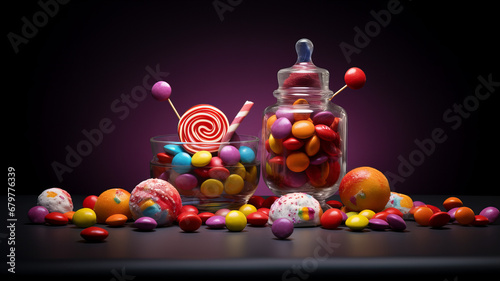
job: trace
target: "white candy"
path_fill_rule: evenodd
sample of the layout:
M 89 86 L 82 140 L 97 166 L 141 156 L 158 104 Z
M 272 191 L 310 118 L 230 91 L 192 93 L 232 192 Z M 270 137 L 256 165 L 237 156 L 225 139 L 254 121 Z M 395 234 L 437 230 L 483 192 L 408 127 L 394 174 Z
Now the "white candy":
M 51 212 L 56 212 L 65 213 L 73 210 L 73 203 L 70 194 L 64 190 L 59 188 L 50 188 L 43 191 L 38 197 L 37 204 L 46 208 Z
M 315 226 L 320 225 L 320 217 L 323 212 L 318 201 L 308 194 L 302 193 L 291 193 L 282 196 L 274 202 L 270 209 L 268 222 L 271 226 L 274 221 L 280 218 L 286 218 L 292 221 L 295 227 Z

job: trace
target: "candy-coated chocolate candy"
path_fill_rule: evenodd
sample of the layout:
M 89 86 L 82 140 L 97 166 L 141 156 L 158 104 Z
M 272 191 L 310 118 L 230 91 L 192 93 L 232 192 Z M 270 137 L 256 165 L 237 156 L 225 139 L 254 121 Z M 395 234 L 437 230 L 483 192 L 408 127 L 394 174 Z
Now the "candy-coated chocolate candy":
M 174 156 L 178 154 L 178 153 L 185 152 L 185 151 L 182 147 L 178 145 L 168 144 L 169 145 L 165 145 L 164 148 L 165 153 Z
M 217 210 L 215 213 L 215 215 L 221 216 L 225 217 L 231 210 L 226 208 L 224 208 Z
M 399 210 L 393 207 L 389 207 L 391 208 L 387 208 L 383 211 L 390 214 L 395 214 L 401 217 L 402 219 L 403 217 L 403 213 Z
M 228 169 L 224 167 L 212 167 L 208 172 L 209 176 L 213 179 L 219 180 L 222 181 L 226 180 L 229 177 L 230 173 Z
M 255 159 L 256 156 L 254 150 L 247 146 L 240 146 L 239 151 L 241 163 L 252 163 Z
M 276 117 L 277 119 L 282 118 L 286 118 L 292 123 L 295 121 L 294 117 L 293 110 L 289 108 L 279 108 L 276 112 Z
M 151 90 L 152 95 L 155 99 L 159 101 L 163 101 L 168 100 L 170 96 L 172 91 L 171 87 L 167 82 L 163 81 L 157 81 L 153 86 Z
M 414 213 L 414 218 L 417 223 L 423 226 L 428 226 L 430 221 L 431 216 L 435 213 L 429 207 L 425 206 L 421 206 L 417 208 Z
M 467 225 L 473 223 L 475 219 L 475 215 L 472 209 L 471 209 L 467 207 L 461 207 L 455 211 L 455 218 L 458 223 L 462 225 Z
M 247 220 L 250 225 L 255 226 L 265 226 L 268 220 L 268 215 L 262 212 L 258 211 L 257 211 L 247 215 Z
M 323 140 L 328 141 L 333 141 L 337 139 L 339 135 L 328 126 L 323 124 L 320 124 L 315 126 L 315 129 L 317 136 Z
M 282 117 L 277 119 L 274 123 L 271 128 L 271 132 L 274 137 L 278 139 L 283 139 L 287 137 L 291 132 L 292 128 L 292 124 L 289 119 L 285 118 L 286 117 Z
M 320 144 L 321 146 L 320 139 L 315 135 L 314 135 L 308 139 L 305 144 L 305 149 L 306 153 L 308 156 L 312 156 L 318 153 L 320 149 Z
M 348 218 L 355 215 L 358 215 L 358 212 L 352 211 L 348 212 L 346 214 Z
M 463 203 L 459 198 L 455 197 L 448 197 L 443 203 L 443 207 L 448 211 L 452 209 L 452 208 L 461 207 L 463 206 Z
M 214 213 L 206 212 L 201 212 L 203 213 L 199 213 L 198 215 L 201 219 L 203 224 L 205 224 L 207 220 L 211 217 L 215 216 L 215 214 Z
M 386 221 L 386 219 L 389 214 L 389 213 L 382 211 L 384 212 L 380 212 L 376 213 L 373 217 L 372 215 L 372 219 L 380 219 L 384 221 Z
M 286 159 L 286 164 L 289 169 L 294 172 L 301 172 L 306 170 L 309 165 L 309 157 L 303 152 L 292 152 Z
M 59 212 L 50 212 L 52 213 L 48 213 L 44 218 L 45 222 L 51 225 L 55 225 L 59 226 L 60 225 L 66 225 L 68 222 L 69 221 L 67 217 L 63 214 Z
M 272 158 L 268 161 L 270 164 L 274 164 L 283 165 L 285 162 L 284 157 L 282 156 L 276 156 Z
M 308 182 L 308 177 L 306 173 L 304 172 L 296 172 L 290 171 L 288 170 L 285 177 L 283 179 L 283 184 L 292 188 L 298 188 L 302 186 Z
M 293 136 L 299 139 L 306 139 L 314 135 L 315 131 L 315 128 L 313 123 L 307 120 L 302 120 L 295 122 L 292 127 L 292 132 Z
M 188 153 L 184 152 L 179 152 L 181 153 L 176 154 L 172 160 L 172 169 L 176 172 L 180 174 L 188 173 L 191 169 L 191 157 Z
M 257 211 L 261 212 L 267 215 L 268 216 L 269 216 L 270 210 L 269 208 L 265 208 L 261 207 L 262 208 L 257 209 Z
M 290 138 L 285 139 L 282 144 L 286 149 L 291 151 L 300 149 L 304 144 L 304 142 L 303 140 L 299 140 L 293 137 L 288 137 Z
M 420 201 L 413 201 L 413 207 L 425 206 L 426 204 L 424 202 Z
M 323 124 L 327 126 L 331 126 L 335 119 L 335 117 L 332 112 L 326 111 L 323 111 L 316 113 L 312 118 L 314 125 Z
M 63 214 L 68 218 L 69 222 L 72 222 L 74 213 L 76 212 L 74 211 L 70 211 Z
M 500 211 L 495 207 L 489 206 L 491 207 L 487 207 L 482 210 L 479 215 L 481 215 L 485 217 L 489 220 L 489 223 L 494 223 L 497 219 L 499 217 Z
M 406 229 L 406 223 L 401 216 L 400 216 L 396 214 L 388 214 L 387 218 L 386 219 L 387 222 L 391 228 L 392 229 L 398 231 L 402 231 Z
M 303 99 L 298 99 L 293 103 L 294 109 L 294 113 L 293 113 L 295 122 L 296 121 L 303 120 L 307 120 L 310 116 L 310 114 L 311 110 L 306 108 L 306 104 L 307 106 L 308 104 L 307 100 Z
M 367 217 L 370 220 L 375 214 L 375 212 L 371 210 L 367 209 L 360 211 L 359 214 L 360 215 Z
M 157 223 L 155 219 L 148 217 L 140 217 L 134 222 L 134 226 L 139 229 L 142 230 L 148 230 L 146 231 L 152 230 L 157 227 Z
M 240 175 L 236 174 L 231 174 L 226 180 L 224 183 L 224 189 L 227 194 L 234 195 L 240 193 L 243 189 L 244 185 L 244 181 L 242 177 Z
M 333 208 L 335 208 L 340 209 L 343 205 L 340 201 L 334 200 L 328 200 L 330 201 L 326 201 L 326 204 Z
M 193 213 L 188 213 L 182 217 L 179 221 L 179 226 L 183 231 L 188 232 L 193 232 L 197 230 L 202 224 L 202 220 L 197 214 Z
M 288 238 L 292 234 L 294 230 L 294 226 L 293 222 L 286 218 L 279 218 L 273 222 L 271 229 L 273 234 L 279 239 L 284 239 Z
M 205 224 L 206 224 L 208 228 L 215 229 L 220 229 L 225 227 L 225 216 L 215 215 L 206 220 Z
M 250 204 L 243 204 L 239 209 L 239 211 L 243 213 L 246 217 L 250 214 L 257 211 L 257 208 L 254 206 Z
M 176 188 L 184 190 L 191 190 L 195 188 L 198 184 L 198 181 L 196 177 L 192 174 L 186 173 L 187 174 L 182 174 L 176 177 L 174 181 L 174 184 Z
M 124 225 L 127 221 L 128 220 L 127 216 L 126 216 L 122 214 L 115 214 L 108 217 L 105 222 L 107 225 L 117 227 L 115 226 L 120 226 Z
M 335 118 L 331 125 L 330 126 L 330 127 L 333 131 L 338 132 L 338 126 L 340 122 L 341 119 L 337 117 L 335 117 Z
M 90 195 L 85 198 L 83 202 L 83 208 L 87 208 L 94 209 L 95 204 L 98 198 L 96 195 Z
M 168 154 L 161 152 L 162 153 L 157 153 L 156 157 L 157 155 L 158 162 L 165 164 L 167 163 L 171 163 L 173 158 L 173 155 Z
M 345 223 L 347 227 L 348 227 L 353 231 L 360 231 L 362 230 L 368 225 L 369 221 L 365 216 L 359 215 L 353 215 L 349 217 L 348 218 Z
M 326 154 L 319 153 L 311 157 L 310 158 L 310 165 L 319 165 L 327 161 L 328 160 L 328 156 L 324 155 Z
M 386 221 L 382 219 L 373 218 L 369 220 L 369 227 L 374 230 L 384 230 L 388 228 L 389 228 L 389 223 Z
M 335 229 L 342 223 L 343 219 L 342 211 L 338 210 L 340 209 L 333 208 L 324 212 L 320 219 L 321 224 L 323 228 L 328 229 Z
M 447 224 L 450 220 L 450 215 L 446 212 L 437 212 L 432 215 L 429 220 L 429 226 L 431 226 L 433 228 L 438 228 L 442 227 Z
M 91 227 L 86 228 L 80 232 L 81 237 L 90 242 L 97 242 L 105 240 L 108 236 L 109 235 L 108 231 L 102 228 L 93 226 Z
M 335 142 L 323 141 L 322 139 L 320 142 L 321 146 L 321 150 L 332 158 L 335 158 L 333 159 L 340 157 L 341 152 Z
M 48 209 L 42 206 L 33 206 L 28 212 L 28 217 L 31 222 L 37 224 L 41 224 L 45 223 L 45 216 L 50 213 L 49 212 Z
M 269 136 L 268 143 L 269 141 L 269 146 L 272 152 L 273 152 L 276 154 L 281 154 L 283 151 L 283 140 L 281 139 L 276 139 L 271 133 Z
M 223 193 L 224 187 L 222 182 L 216 179 L 206 179 L 202 184 L 200 188 L 201 193 L 206 196 L 209 197 L 217 197 Z
M 225 145 L 220 151 L 219 156 L 225 164 L 230 165 L 236 165 L 240 160 L 240 154 L 238 149 L 234 146 L 230 145 Z
M 247 221 L 245 214 L 239 211 L 231 211 L 226 215 L 225 220 L 226 228 L 231 231 L 241 231 L 246 227 Z
M 81 208 L 75 212 L 73 216 L 72 221 L 76 226 L 85 228 L 94 225 L 96 222 L 96 215 L 94 211 L 92 209 L 88 208 Z
M 426 207 L 430 208 L 433 212 L 434 213 L 441 212 L 441 210 L 437 207 L 432 205 L 426 204 Z
M 475 219 L 473 223 L 471 223 L 475 226 L 483 226 L 488 224 L 489 222 L 488 218 L 484 217 L 486 216 L 479 215 L 475 215 Z
M 273 115 L 269 117 L 266 122 L 267 131 L 270 131 L 272 126 L 277 119 L 277 116 L 275 115 Z
M 205 166 L 209 164 L 212 158 L 212 154 L 210 152 L 206 151 L 198 151 L 192 156 L 191 160 L 191 164 L 196 167 L 201 167 Z
M 328 162 L 326 162 L 320 165 L 309 165 L 309 166 L 306 170 L 306 174 L 309 179 L 309 183 L 315 187 L 322 187 L 326 186 L 327 182 L 328 181 L 326 181 L 330 171 Z
M 181 213 L 185 213 L 183 212 L 198 214 L 199 212 L 199 211 L 195 206 L 191 205 L 183 205 L 181 209 Z
M 356 67 L 351 67 L 353 68 L 348 69 L 344 76 L 344 80 L 347 86 L 352 89 L 359 89 L 363 87 L 366 82 L 366 76 L 364 72 L 360 69 Z
M 257 209 L 261 208 L 262 205 L 265 200 L 263 197 L 255 195 L 254 195 L 248 200 L 248 204 L 254 205 Z
M 450 220 L 453 221 L 455 220 L 455 214 L 456 210 L 459 210 L 457 209 L 461 207 L 455 207 L 457 208 L 452 208 L 452 209 L 448 211 L 448 213 L 450 216 Z
M 269 197 L 265 199 L 264 203 L 262 205 L 263 208 L 270 208 L 271 206 L 279 197 L 275 196 L 269 196 Z
M 242 163 L 238 163 L 233 167 L 231 167 L 231 173 L 238 175 L 243 178 L 246 176 L 246 171 L 245 167 Z

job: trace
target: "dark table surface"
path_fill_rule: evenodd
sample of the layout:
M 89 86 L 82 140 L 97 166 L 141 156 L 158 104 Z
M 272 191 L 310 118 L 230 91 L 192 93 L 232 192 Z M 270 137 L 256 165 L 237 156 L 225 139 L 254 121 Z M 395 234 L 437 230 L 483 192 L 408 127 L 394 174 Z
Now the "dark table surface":
M 132 227 L 132 222 L 118 228 L 100 225 L 109 231 L 109 237 L 102 243 L 87 243 L 79 235 L 82 229 L 70 224 L 65 226 L 30 225 L 26 215 L 29 208 L 36 204 L 36 196 L 17 196 L 16 201 L 16 218 L 14 234 L 4 226 L 0 231 L 2 255 L 7 261 L 9 252 L 8 237 L 15 235 L 15 275 L 100 275 L 106 280 L 142 280 L 136 277 L 149 275 L 170 276 L 226 277 L 240 279 L 261 276 L 274 280 L 314 280 L 318 277 L 347 276 L 351 278 L 382 275 L 414 277 L 434 277 L 438 280 L 453 280 L 458 278 L 484 276 L 500 273 L 500 222 L 481 227 L 450 224 L 440 229 L 419 226 L 413 221 L 407 221 L 408 228 L 403 232 L 366 230 L 362 232 L 353 232 L 344 226 L 336 230 L 327 230 L 320 227 L 296 228 L 288 240 L 276 240 L 269 227 L 247 227 L 241 232 L 230 232 L 226 230 L 212 230 L 202 226 L 196 233 L 185 233 L 177 226 L 158 228 L 151 232 L 141 232 Z M 460 196 L 465 205 L 471 207 L 477 214 L 486 206 L 500 207 L 500 197 L 474 196 Z M 441 207 L 446 196 L 415 196 L 411 198 Z M 82 197 L 74 196 L 75 210 L 81 207 Z M 4 261 L 2 274 L 10 275 Z M 8 202 L 4 195 L 1 202 Z M 6 217 L 4 223 L 9 224 Z

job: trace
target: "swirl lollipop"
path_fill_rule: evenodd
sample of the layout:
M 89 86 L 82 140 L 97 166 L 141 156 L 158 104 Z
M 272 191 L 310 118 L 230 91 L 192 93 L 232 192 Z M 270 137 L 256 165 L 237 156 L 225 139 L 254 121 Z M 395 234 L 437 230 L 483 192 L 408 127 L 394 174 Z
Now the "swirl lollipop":
M 330 99 L 330 100 L 342 91 L 347 87 L 348 87 L 355 90 L 362 88 L 366 82 L 366 76 L 364 72 L 359 68 L 355 67 L 352 67 L 346 71 L 344 78 L 346 85 L 345 85 L 340 89 L 336 92 L 334 94 Z
M 188 152 L 195 153 L 202 150 L 213 152 L 218 151 L 219 143 L 228 130 L 229 124 L 228 119 L 222 111 L 213 106 L 205 104 L 201 104 L 192 107 L 183 114 L 179 121 L 178 129 L 179 137 L 182 142 L 203 142 L 199 144 L 184 144 L 183 146 Z

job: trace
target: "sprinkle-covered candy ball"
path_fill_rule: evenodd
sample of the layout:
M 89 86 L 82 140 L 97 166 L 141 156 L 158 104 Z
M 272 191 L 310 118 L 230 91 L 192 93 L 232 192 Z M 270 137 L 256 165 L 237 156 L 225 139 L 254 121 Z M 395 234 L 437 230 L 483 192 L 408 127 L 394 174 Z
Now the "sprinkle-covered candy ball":
M 169 182 L 159 179 L 147 179 L 136 186 L 132 192 L 130 198 L 130 210 L 134 219 L 146 216 L 155 219 L 158 225 L 171 225 L 180 213 L 182 206 L 182 202 L 178 192 Z
M 73 203 L 70 194 L 64 190 L 59 188 L 50 188 L 45 190 L 38 196 L 37 205 L 45 207 L 49 212 L 54 212 L 65 213 L 73 210 Z
M 293 225 L 298 227 L 309 226 L 315 226 L 320 225 L 320 218 L 323 212 L 318 201 L 310 195 L 303 193 L 290 193 L 282 196 L 273 203 L 270 209 L 268 222 L 271 226 L 278 218 L 286 218 L 292 221 Z

